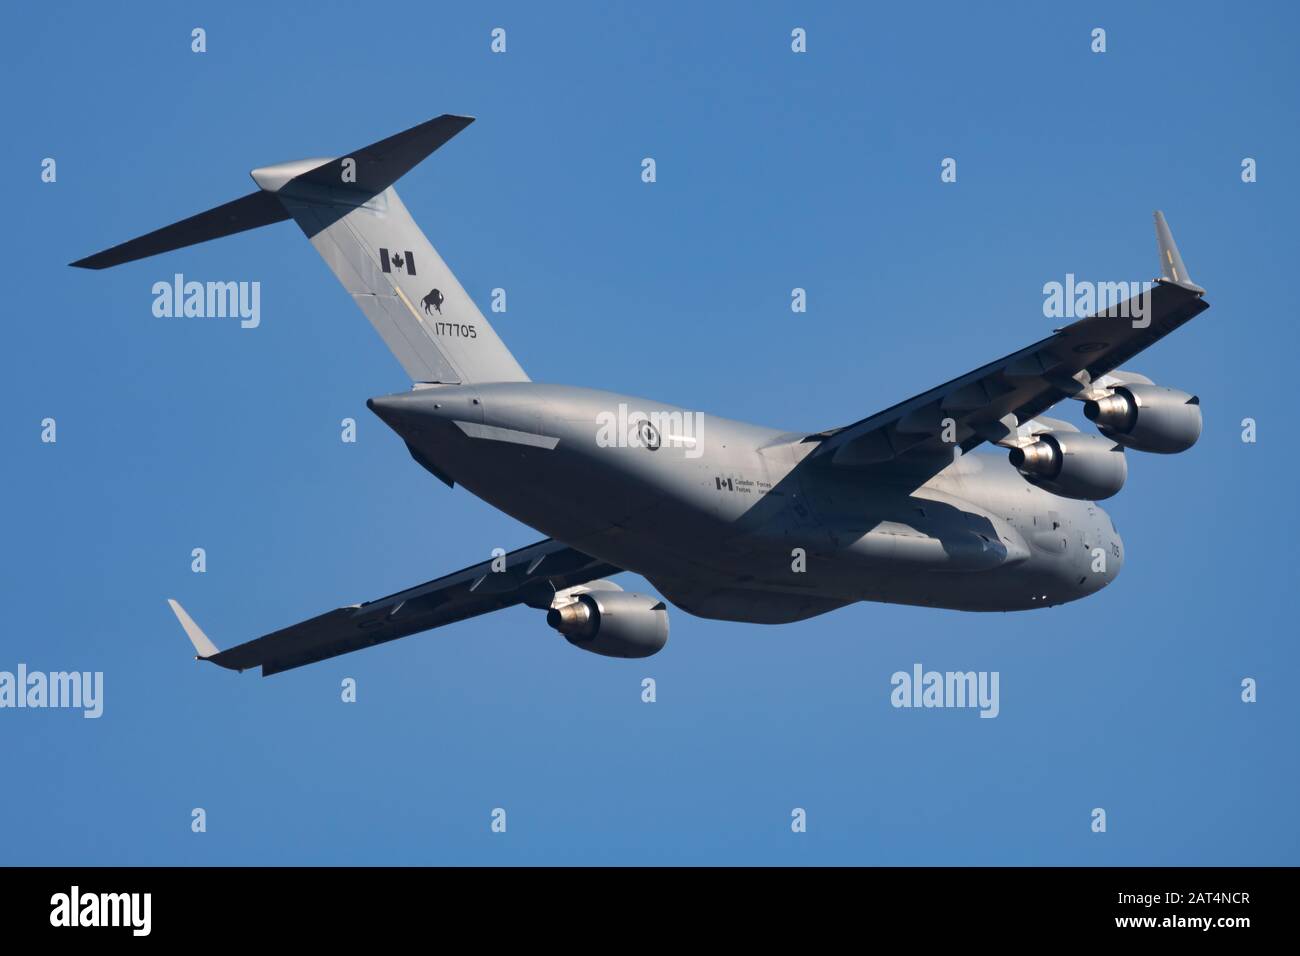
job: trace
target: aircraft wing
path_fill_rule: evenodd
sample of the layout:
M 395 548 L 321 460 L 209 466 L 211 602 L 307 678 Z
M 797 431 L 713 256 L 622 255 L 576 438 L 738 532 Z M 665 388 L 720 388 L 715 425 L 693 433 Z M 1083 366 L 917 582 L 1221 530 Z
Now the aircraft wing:
M 194 646 L 199 658 L 238 672 L 260 666 L 266 676 L 518 604 L 548 609 L 557 591 L 587 583 L 622 570 L 549 538 L 496 559 L 505 569 L 494 572 L 491 559 L 415 587 L 362 604 L 339 608 L 223 651 L 218 649 L 176 601 L 168 602 Z
M 1040 341 L 851 425 L 810 436 L 804 440 L 820 442 L 808 458 L 843 467 L 898 467 L 932 475 L 952 461 L 954 443 L 966 453 L 986 440 L 1010 446 L 1026 441 L 1035 428 L 1044 430 L 1033 420 L 1066 397 L 1085 398 L 1115 379 L 1105 378 L 1120 365 L 1191 320 L 1210 306 L 1202 297 L 1205 291 L 1190 280 L 1162 212 L 1155 212 L 1158 249 L 1163 273 L 1151 289 L 1141 317 L 1135 316 L 1142 303 L 1135 297 L 1064 327 Z M 950 442 L 943 441 L 947 420 L 952 419 Z

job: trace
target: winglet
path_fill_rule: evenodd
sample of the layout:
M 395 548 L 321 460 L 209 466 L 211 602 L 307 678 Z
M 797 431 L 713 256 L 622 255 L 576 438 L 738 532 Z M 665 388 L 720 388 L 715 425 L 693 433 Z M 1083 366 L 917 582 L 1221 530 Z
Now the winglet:
M 1158 249 L 1163 280 L 1203 295 L 1206 291 L 1191 280 L 1166 220 L 1162 211 L 1156 210 L 1154 214 Z
M 168 599 L 168 603 L 194 647 L 200 660 L 215 656 L 219 653 L 218 649 L 178 602 L 173 599 Z

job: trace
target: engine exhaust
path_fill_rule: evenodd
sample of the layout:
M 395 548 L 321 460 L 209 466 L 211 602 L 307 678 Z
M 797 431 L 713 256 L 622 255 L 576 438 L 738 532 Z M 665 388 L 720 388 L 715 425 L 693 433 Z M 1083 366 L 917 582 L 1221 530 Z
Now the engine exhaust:
M 548 625 L 566 637 L 573 637 L 581 639 L 589 639 L 595 636 L 599 628 L 598 614 L 588 602 L 580 597 L 572 603 L 548 610 L 546 620 Z

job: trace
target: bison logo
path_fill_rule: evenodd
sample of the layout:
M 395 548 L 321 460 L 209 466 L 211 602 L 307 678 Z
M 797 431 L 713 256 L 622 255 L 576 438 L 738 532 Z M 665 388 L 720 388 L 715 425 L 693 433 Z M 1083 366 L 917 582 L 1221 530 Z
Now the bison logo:
M 441 315 L 441 309 L 440 307 L 444 300 L 443 294 L 435 287 L 420 301 L 426 314 L 432 314 L 431 309 L 436 311 Z

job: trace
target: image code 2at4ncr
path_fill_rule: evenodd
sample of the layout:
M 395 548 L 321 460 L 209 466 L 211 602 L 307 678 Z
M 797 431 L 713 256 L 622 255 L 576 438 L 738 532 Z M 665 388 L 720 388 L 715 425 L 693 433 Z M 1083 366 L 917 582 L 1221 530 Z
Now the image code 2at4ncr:
M 1149 907 L 1153 905 L 1205 905 L 1250 904 L 1250 893 L 1241 891 L 1217 891 L 1187 890 L 1185 891 L 1167 891 L 1163 893 L 1118 893 L 1118 902 L 1122 904 L 1134 904 Z

